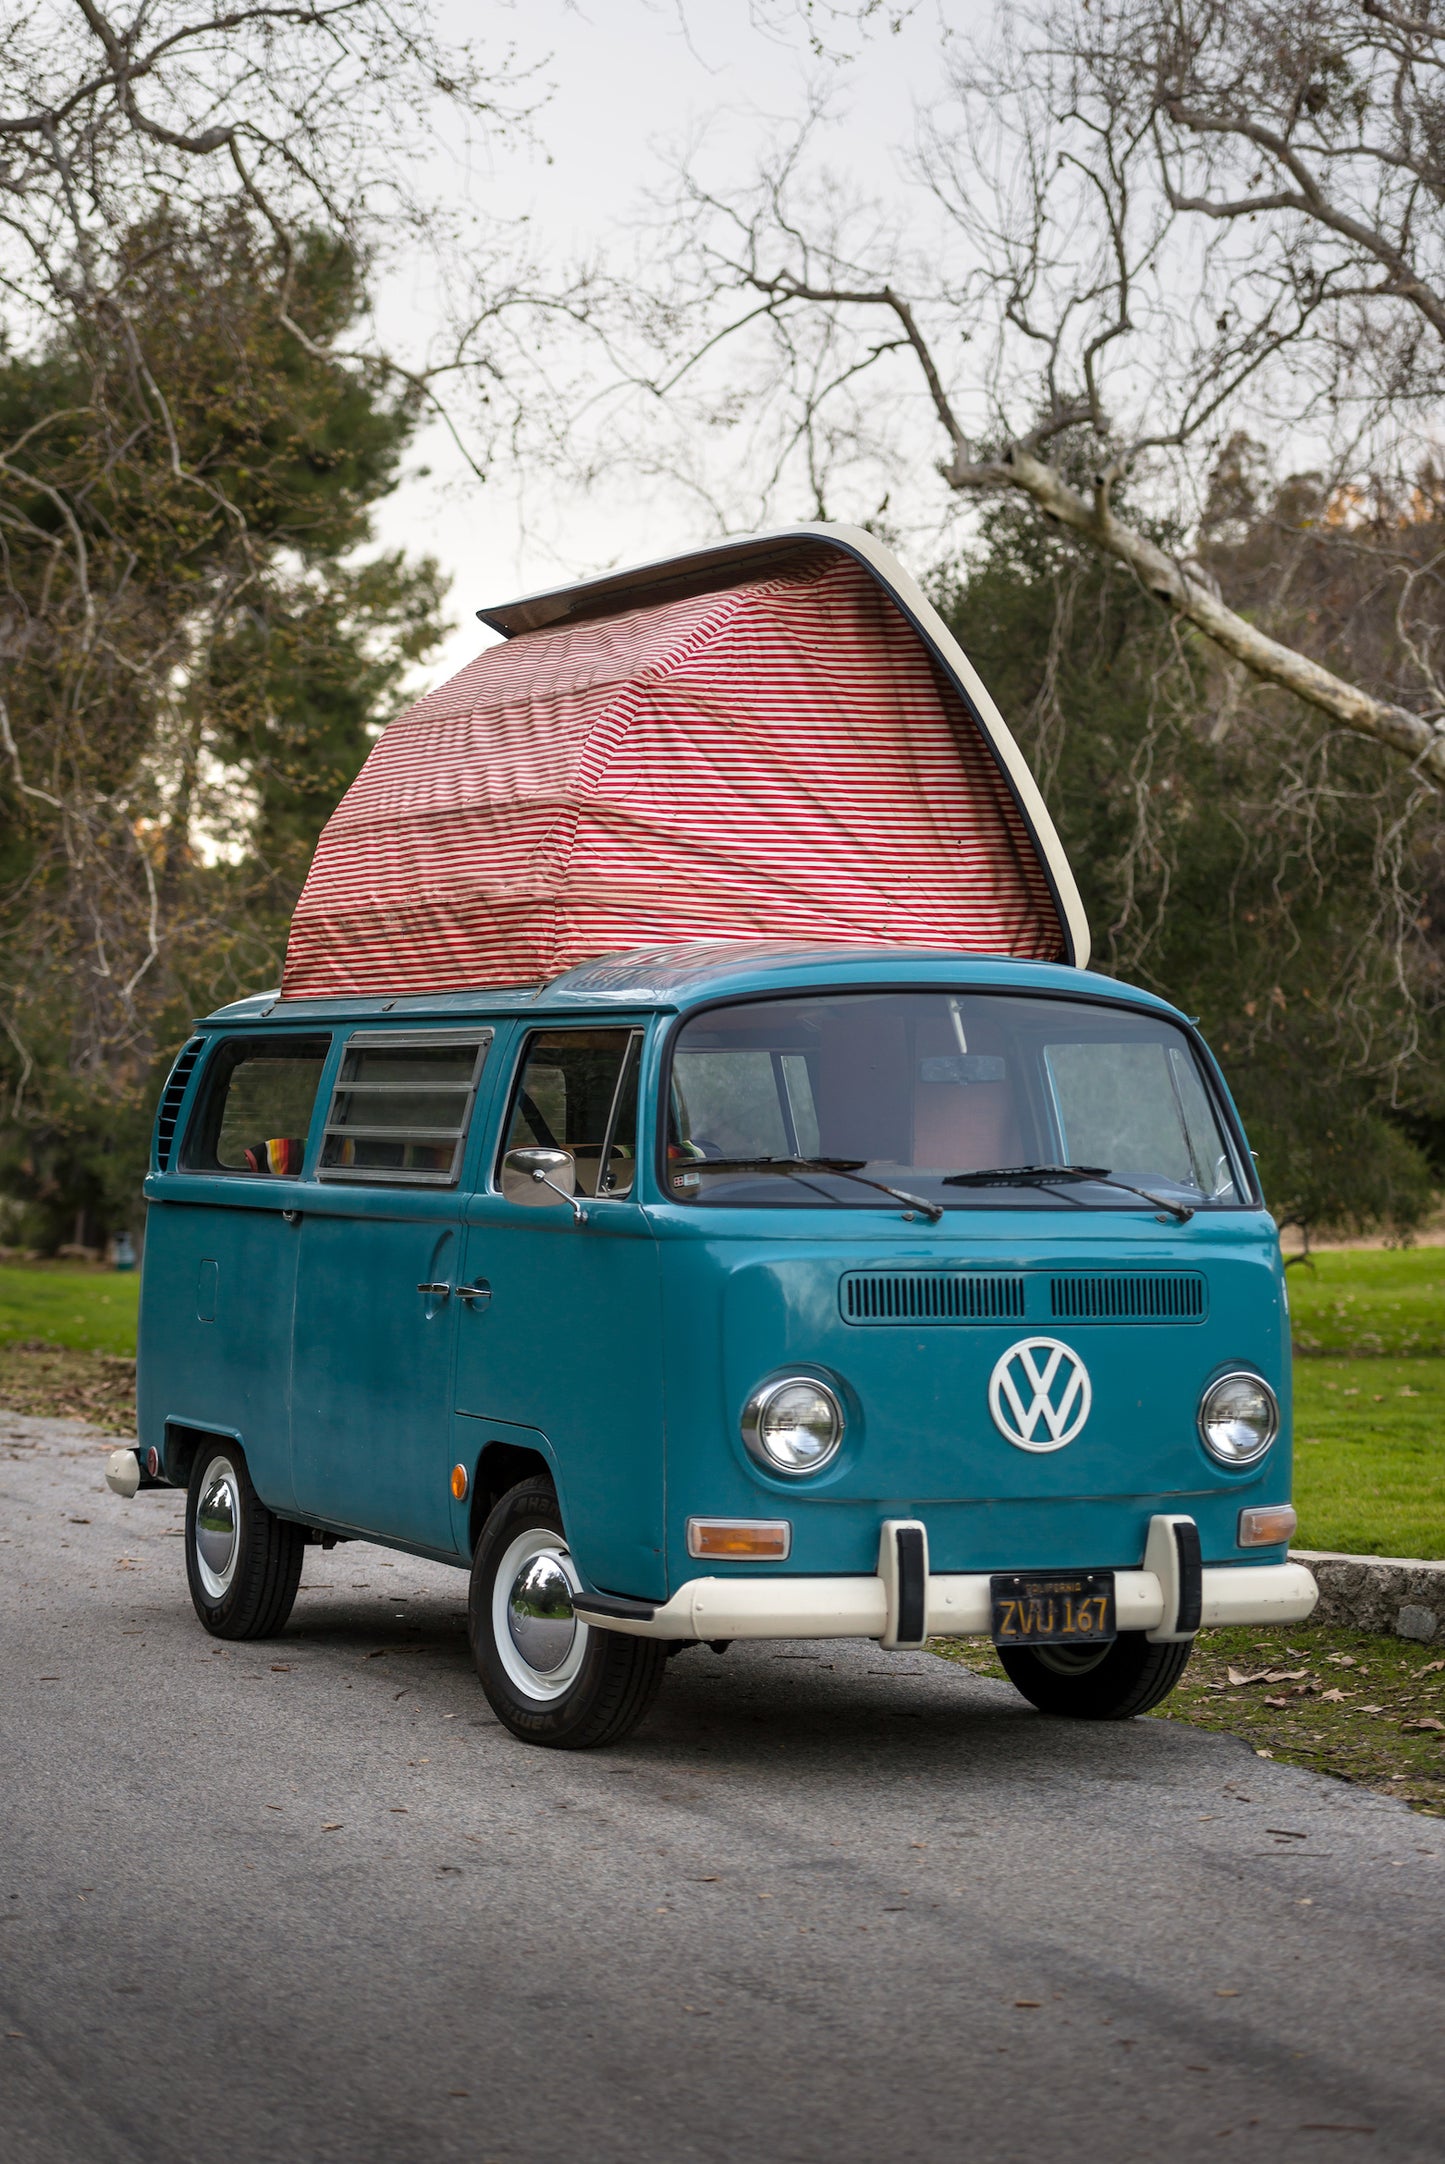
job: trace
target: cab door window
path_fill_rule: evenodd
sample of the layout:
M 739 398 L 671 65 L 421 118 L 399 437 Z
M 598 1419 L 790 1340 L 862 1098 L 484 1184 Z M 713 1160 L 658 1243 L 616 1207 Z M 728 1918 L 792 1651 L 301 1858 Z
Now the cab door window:
M 616 1199 L 631 1193 L 636 1171 L 638 1068 L 642 1032 L 617 1029 L 544 1031 L 533 1033 L 525 1046 L 503 1142 L 503 1154 L 515 1148 L 539 1146 L 567 1149 L 574 1158 L 578 1193 Z
M 189 1127 L 182 1163 L 187 1170 L 268 1178 L 300 1176 L 318 1087 L 331 1042 L 329 1037 L 268 1038 L 223 1040 L 210 1061 L 197 1111 Z

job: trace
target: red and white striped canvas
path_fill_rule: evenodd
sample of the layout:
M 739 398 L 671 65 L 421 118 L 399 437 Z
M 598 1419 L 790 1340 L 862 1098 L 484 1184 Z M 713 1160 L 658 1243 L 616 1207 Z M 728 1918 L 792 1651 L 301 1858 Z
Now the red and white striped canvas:
M 387 727 L 323 832 L 291 928 L 282 996 L 396 995 L 535 982 L 605 952 L 662 941 L 736 937 L 929 945 L 1049 960 L 1065 955 L 1065 934 L 1037 849 L 977 725 L 913 627 L 863 566 L 844 556 L 695 597 L 521 635 L 486 653 Z

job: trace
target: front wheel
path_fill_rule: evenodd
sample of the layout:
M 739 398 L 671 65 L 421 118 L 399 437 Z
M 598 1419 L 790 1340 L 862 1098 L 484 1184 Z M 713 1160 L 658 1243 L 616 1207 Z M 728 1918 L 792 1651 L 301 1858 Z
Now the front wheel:
M 1141 1632 L 1124 1633 L 1102 1648 L 996 1646 L 998 1657 L 1013 1685 L 1039 1710 L 1047 1714 L 1093 1720 L 1122 1720 L 1144 1713 L 1162 1701 L 1177 1684 L 1187 1664 L 1193 1641 L 1153 1643 Z
M 587 1748 L 616 1742 L 631 1732 L 648 1710 L 660 1684 L 668 1653 L 665 1644 L 591 1627 L 575 1614 L 571 1601 L 580 1584 L 569 1553 L 555 1491 L 548 1481 L 532 1478 L 502 1496 L 486 1520 L 474 1557 L 469 1596 L 469 1633 L 474 1660 L 485 1694 L 501 1722 L 521 1740 L 550 1747 Z
M 185 1538 L 188 1584 L 198 1617 L 209 1632 L 224 1639 L 242 1640 L 272 1637 L 284 1627 L 296 1598 L 304 1558 L 305 1534 L 300 1526 L 278 1518 L 262 1503 L 251 1482 L 243 1453 L 236 1444 L 217 1440 L 198 1449 L 188 1485 Z

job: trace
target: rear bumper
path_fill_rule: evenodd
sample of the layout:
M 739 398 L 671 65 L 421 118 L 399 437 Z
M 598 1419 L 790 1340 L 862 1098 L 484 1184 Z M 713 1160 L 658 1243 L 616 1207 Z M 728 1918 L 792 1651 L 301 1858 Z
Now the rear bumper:
M 646 1603 L 626 1603 L 635 1613 L 604 1612 L 579 1595 L 575 1606 L 589 1623 L 633 1635 L 670 1640 L 865 1638 L 894 1643 L 922 1642 L 898 1628 L 896 1596 L 882 1570 L 877 1575 L 829 1578 L 702 1577 L 688 1581 L 665 1603 L 645 1614 Z M 1199 1625 L 1297 1623 L 1309 1617 L 1319 1597 L 1314 1578 L 1302 1563 L 1203 1568 Z M 981 1574 L 927 1574 L 924 1584 L 923 1636 L 988 1635 L 991 1621 L 990 1576 Z M 1180 1637 L 1166 1606 L 1168 1588 L 1158 1572 L 1142 1569 L 1115 1573 L 1118 1630 Z

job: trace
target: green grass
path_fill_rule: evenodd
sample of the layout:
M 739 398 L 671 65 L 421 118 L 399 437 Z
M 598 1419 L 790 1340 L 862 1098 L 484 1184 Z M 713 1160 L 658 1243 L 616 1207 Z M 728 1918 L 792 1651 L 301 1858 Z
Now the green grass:
M 1299 1546 L 1428 1559 L 1445 1557 L 1445 1247 L 1415 1249 L 1327 1251 L 1287 1272 L 1295 1347 L 1295 1500 L 1300 1513 Z
M 1295 1363 L 1295 1500 L 1300 1519 L 1297 1543 L 1300 1547 L 1405 1557 L 1445 1557 L 1445 1358 L 1298 1358 Z
M 1296 1351 L 1307 1354 L 1336 1352 L 1356 1355 L 1445 1356 L 1445 1248 L 1323 1251 L 1310 1263 L 1290 1267 L 1287 1278 Z
M 55 1266 L 4 1266 L 0 1266 L 0 1345 L 35 1339 L 76 1351 L 135 1356 L 140 1274 Z

